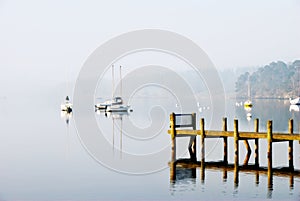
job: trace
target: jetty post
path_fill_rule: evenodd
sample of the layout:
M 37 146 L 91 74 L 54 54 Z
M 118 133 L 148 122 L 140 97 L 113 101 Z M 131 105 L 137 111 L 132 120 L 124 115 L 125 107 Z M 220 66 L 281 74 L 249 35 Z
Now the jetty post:
M 254 141 L 255 141 L 254 144 L 254 149 L 255 167 L 258 168 L 259 166 L 259 138 L 255 138 Z M 259 120 L 257 117 L 254 121 L 254 130 L 257 134 L 259 131 Z
M 238 120 L 236 119 L 234 119 L 234 182 L 236 186 L 238 185 L 239 181 L 238 175 L 239 167 L 239 137 L 238 124 Z
M 267 136 L 268 146 L 267 151 L 268 167 L 268 188 L 271 192 L 273 188 L 273 180 L 272 163 L 272 147 L 273 135 L 272 126 L 272 122 L 270 119 L 267 123 Z
M 288 154 L 289 168 L 290 170 L 294 170 L 293 157 L 293 140 L 291 140 L 287 143 L 289 143 L 288 150 Z M 293 135 L 293 119 L 290 119 L 289 122 L 289 134 L 292 135 Z
M 223 151 L 223 160 L 224 164 L 226 164 L 227 166 L 228 162 L 228 137 L 226 136 L 224 136 L 223 139 L 224 146 Z M 221 129 L 225 132 L 227 132 L 227 119 L 225 116 L 223 119 L 223 127 L 222 125 L 223 129 Z
M 205 123 L 204 118 L 201 118 L 200 121 L 200 125 L 201 141 L 201 181 L 204 182 L 205 178 Z
M 193 138 L 191 137 L 192 140 L 194 138 L 192 145 L 191 149 L 192 149 L 191 151 L 192 155 L 191 153 L 191 158 L 193 161 L 197 161 L 197 154 L 196 145 L 197 147 L 196 140 L 196 136 L 193 137 Z M 196 130 L 196 113 L 192 113 L 191 116 L 191 121 L 193 130 Z
M 170 123 L 171 137 L 172 145 L 171 143 L 172 153 L 172 162 L 175 162 L 176 160 L 176 124 L 175 113 L 171 113 L 170 116 Z

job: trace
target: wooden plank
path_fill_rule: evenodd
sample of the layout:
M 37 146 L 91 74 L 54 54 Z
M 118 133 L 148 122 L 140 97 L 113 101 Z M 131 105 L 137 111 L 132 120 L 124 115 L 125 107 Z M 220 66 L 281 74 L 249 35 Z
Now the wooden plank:
M 246 139 L 267 139 L 267 133 L 259 132 L 244 132 L 242 131 L 238 133 L 241 140 Z M 292 134 L 294 135 L 279 133 L 273 133 L 272 139 L 275 141 L 281 141 L 300 140 L 300 134 Z M 233 137 L 234 132 L 232 131 L 225 131 L 227 132 L 222 131 L 206 130 L 205 132 L 205 136 L 208 137 Z M 201 135 L 201 131 L 199 130 L 185 130 L 181 129 L 183 130 L 176 130 L 176 134 L 189 135 Z M 168 130 L 168 134 L 171 134 L 171 130 Z

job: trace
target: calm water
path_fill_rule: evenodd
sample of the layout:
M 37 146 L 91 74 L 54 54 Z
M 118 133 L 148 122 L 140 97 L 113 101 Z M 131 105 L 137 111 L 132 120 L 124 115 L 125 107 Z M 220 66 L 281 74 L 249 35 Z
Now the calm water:
M 134 111 L 128 115 L 112 117 L 94 113 L 100 128 L 107 140 L 111 145 L 116 160 L 127 160 L 122 157 L 122 152 L 146 154 L 163 149 L 169 150 L 162 156 L 163 160 L 158 166 L 163 169 L 154 173 L 138 175 L 123 174 L 105 167 L 95 160 L 84 147 L 77 133 L 73 117 L 71 117 L 68 125 L 60 115 L 59 108 L 60 101 L 52 101 L 42 112 L 39 108 L 43 107 L 43 101 L 29 104 L 30 101 L 19 104 L 15 101 L 8 98 L 1 100 L 0 113 L 1 130 L 0 153 L 0 200 L 214 200 L 251 199 L 300 200 L 300 179 L 295 176 L 293 188 L 290 184 L 290 177 L 273 176 L 273 191 L 268 190 L 267 177 L 264 173 L 258 176 L 260 182 L 256 183 L 256 174 L 244 172 L 239 174 L 239 183 L 236 187 L 233 180 L 234 173 L 229 171 L 225 182 L 222 169 L 206 169 L 204 182 L 200 178 L 200 169 L 191 170 L 187 169 L 177 170 L 177 178 L 176 182 L 170 181 L 170 170 L 168 164 L 170 157 L 170 138 L 167 134 L 169 112 L 177 110 L 172 100 L 159 100 L 158 102 L 166 102 L 166 106 L 162 109 L 155 107 L 156 103 L 139 99 L 130 100 Z M 283 101 L 271 100 L 256 100 L 251 112 L 252 119 L 247 120 L 247 111 L 242 107 L 238 107 L 235 100 L 226 100 L 226 115 L 228 119 L 228 127 L 232 130 L 233 118 L 239 118 L 241 130 L 253 130 L 253 119 L 260 117 L 260 130 L 265 130 L 266 120 L 273 120 L 274 130 L 279 131 L 287 131 L 287 123 L 289 118 L 294 118 L 295 130 L 299 131 L 300 112 L 290 111 L 289 104 Z M 287 142 L 273 145 L 274 155 L 273 167 L 287 166 Z M 218 160 L 222 158 L 222 140 L 207 140 L 207 160 Z M 197 119 L 201 116 L 210 119 L 212 107 L 203 103 L 197 113 Z M 294 141 L 295 167 L 300 170 L 299 144 Z M 187 157 L 185 147 L 188 141 L 184 139 L 179 139 L 180 157 Z M 207 128 L 220 129 L 222 114 L 217 114 L 220 120 L 219 122 L 211 122 L 207 119 Z M 266 166 L 265 147 L 265 142 L 261 140 L 261 165 Z M 146 133 L 131 133 L 132 125 L 142 130 L 151 127 Z M 229 142 L 229 162 L 233 161 L 232 142 Z M 241 143 L 240 163 L 242 163 L 245 151 Z M 153 107 L 151 111 L 146 110 L 147 106 Z M 250 164 L 255 161 L 250 157 Z M 161 127 L 159 131 L 154 129 Z

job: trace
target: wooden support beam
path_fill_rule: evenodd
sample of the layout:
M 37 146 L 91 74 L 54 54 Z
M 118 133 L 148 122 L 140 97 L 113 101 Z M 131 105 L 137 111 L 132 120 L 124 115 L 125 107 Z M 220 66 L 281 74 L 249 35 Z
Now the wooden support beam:
M 268 146 L 267 151 L 268 167 L 268 171 L 272 172 L 272 142 L 273 138 L 272 127 L 272 121 L 269 120 L 267 123 L 267 136 Z
M 251 148 L 249 144 L 248 140 L 244 140 L 244 144 L 246 148 L 247 152 L 245 157 L 243 165 L 248 165 L 249 160 L 251 155 Z
M 223 137 L 224 144 L 223 153 L 223 160 L 224 164 L 228 164 L 228 137 Z M 221 129 L 225 132 L 227 132 L 227 119 L 225 116 L 223 119 L 223 129 Z
M 176 162 L 175 161 L 171 161 L 169 164 L 170 170 L 170 181 L 175 181 L 176 179 Z
M 239 139 L 238 124 L 238 120 L 236 119 L 234 119 L 234 165 L 237 169 L 238 168 L 239 162 Z
M 205 160 L 205 125 L 204 118 L 202 118 L 200 119 L 200 123 L 201 139 L 201 165 L 204 166 Z
M 197 157 L 196 144 L 196 136 L 191 136 L 190 139 L 191 142 L 190 143 L 191 146 L 189 148 L 190 156 L 192 161 L 197 161 Z M 196 113 L 192 113 L 191 117 L 192 119 L 192 126 L 193 130 L 196 130 Z
M 170 115 L 170 125 L 171 135 L 172 145 L 171 143 L 172 151 L 172 159 L 171 159 L 173 162 L 176 161 L 176 131 L 175 127 L 176 123 L 175 115 L 176 114 L 172 113 Z

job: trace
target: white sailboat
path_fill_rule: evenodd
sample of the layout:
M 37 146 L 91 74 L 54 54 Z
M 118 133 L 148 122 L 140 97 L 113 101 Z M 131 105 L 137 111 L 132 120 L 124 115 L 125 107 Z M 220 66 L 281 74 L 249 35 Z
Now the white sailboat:
M 129 110 L 130 106 L 128 105 L 123 105 L 123 100 L 121 96 L 114 97 L 114 67 L 112 64 L 112 99 L 110 100 L 104 101 L 106 102 L 96 104 L 95 107 L 96 109 L 100 110 L 104 110 L 107 112 L 124 112 Z M 120 95 L 122 95 L 122 80 L 121 69 L 121 65 L 120 67 L 120 92 L 121 90 Z
M 251 99 L 250 83 L 250 77 L 248 74 L 248 101 L 247 99 L 244 103 L 244 107 L 245 109 L 252 108 L 253 105 Z
M 299 97 L 292 99 L 293 98 L 288 99 L 290 100 L 290 104 L 293 105 L 300 105 L 300 96 L 297 96 Z
M 73 106 L 69 99 L 68 95 L 65 100 L 65 103 L 61 104 L 61 111 L 68 112 L 66 113 L 71 113 L 72 111 L 72 106 Z

